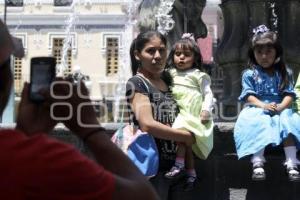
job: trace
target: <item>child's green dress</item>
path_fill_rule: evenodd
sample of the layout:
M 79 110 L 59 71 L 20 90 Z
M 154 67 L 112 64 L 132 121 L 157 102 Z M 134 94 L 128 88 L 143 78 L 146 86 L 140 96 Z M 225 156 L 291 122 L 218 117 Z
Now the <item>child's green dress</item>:
M 187 130 L 191 132 L 195 135 L 196 143 L 192 147 L 193 151 L 198 157 L 202 159 L 206 159 L 211 151 L 213 147 L 213 127 L 214 125 L 212 120 L 204 125 L 201 123 L 200 114 L 202 110 L 202 105 L 204 98 L 204 92 L 201 87 L 203 80 L 207 80 L 209 83 L 211 82 L 210 77 L 206 74 L 197 69 L 193 69 L 181 71 L 175 69 L 171 69 L 170 73 L 173 79 L 174 85 L 172 88 L 172 92 L 174 97 L 177 102 L 180 111 L 174 122 L 172 127 L 178 129 L 183 129 Z

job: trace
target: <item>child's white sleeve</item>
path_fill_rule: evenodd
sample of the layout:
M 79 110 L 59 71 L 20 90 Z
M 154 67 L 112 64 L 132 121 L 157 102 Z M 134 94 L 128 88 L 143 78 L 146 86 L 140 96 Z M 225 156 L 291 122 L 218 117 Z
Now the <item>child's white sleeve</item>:
M 209 80 L 204 79 L 202 82 L 201 88 L 202 86 L 202 90 L 204 93 L 204 100 L 202 104 L 202 110 L 206 110 L 207 111 L 212 112 L 214 100 L 213 102 L 213 95 L 212 91 L 210 87 L 210 83 Z

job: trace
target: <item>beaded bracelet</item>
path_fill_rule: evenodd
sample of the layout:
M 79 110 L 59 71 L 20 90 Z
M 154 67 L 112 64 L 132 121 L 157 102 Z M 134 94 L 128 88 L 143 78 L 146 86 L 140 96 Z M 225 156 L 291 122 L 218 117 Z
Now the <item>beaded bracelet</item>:
M 99 132 L 100 131 L 106 131 L 106 129 L 102 127 L 101 127 L 94 129 L 89 132 L 84 136 L 82 140 L 84 141 L 82 142 L 85 142 L 93 135 Z

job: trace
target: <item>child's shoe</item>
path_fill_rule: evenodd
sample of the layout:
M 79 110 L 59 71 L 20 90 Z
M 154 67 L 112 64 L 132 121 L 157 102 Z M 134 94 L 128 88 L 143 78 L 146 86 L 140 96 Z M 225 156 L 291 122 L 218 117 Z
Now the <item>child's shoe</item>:
M 253 165 L 252 180 L 255 181 L 262 181 L 266 179 L 266 175 L 263 166 L 264 168 L 264 166 L 262 162 L 256 162 L 258 163 L 254 163 Z
M 185 172 L 184 169 L 181 168 L 175 165 L 176 166 L 173 166 L 170 170 L 170 171 L 165 174 L 165 177 L 169 179 L 177 179 L 181 178 L 185 176 Z
M 300 180 L 300 176 L 299 171 L 297 165 L 293 165 L 291 166 L 287 166 L 287 173 L 289 181 L 294 182 L 299 182 Z
M 189 176 L 186 181 L 186 182 L 183 187 L 183 189 L 185 192 L 190 191 L 194 189 L 196 185 L 196 182 L 197 178 L 195 177 Z

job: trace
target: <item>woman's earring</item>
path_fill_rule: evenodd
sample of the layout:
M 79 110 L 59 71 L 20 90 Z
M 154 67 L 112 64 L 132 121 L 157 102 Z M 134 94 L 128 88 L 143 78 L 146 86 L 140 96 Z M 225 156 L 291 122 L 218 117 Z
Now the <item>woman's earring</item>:
M 142 65 L 141 61 L 138 60 L 137 62 L 138 66 L 139 69 Z
M 277 57 L 274 62 L 274 64 L 276 64 L 280 61 L 280 57 Z

